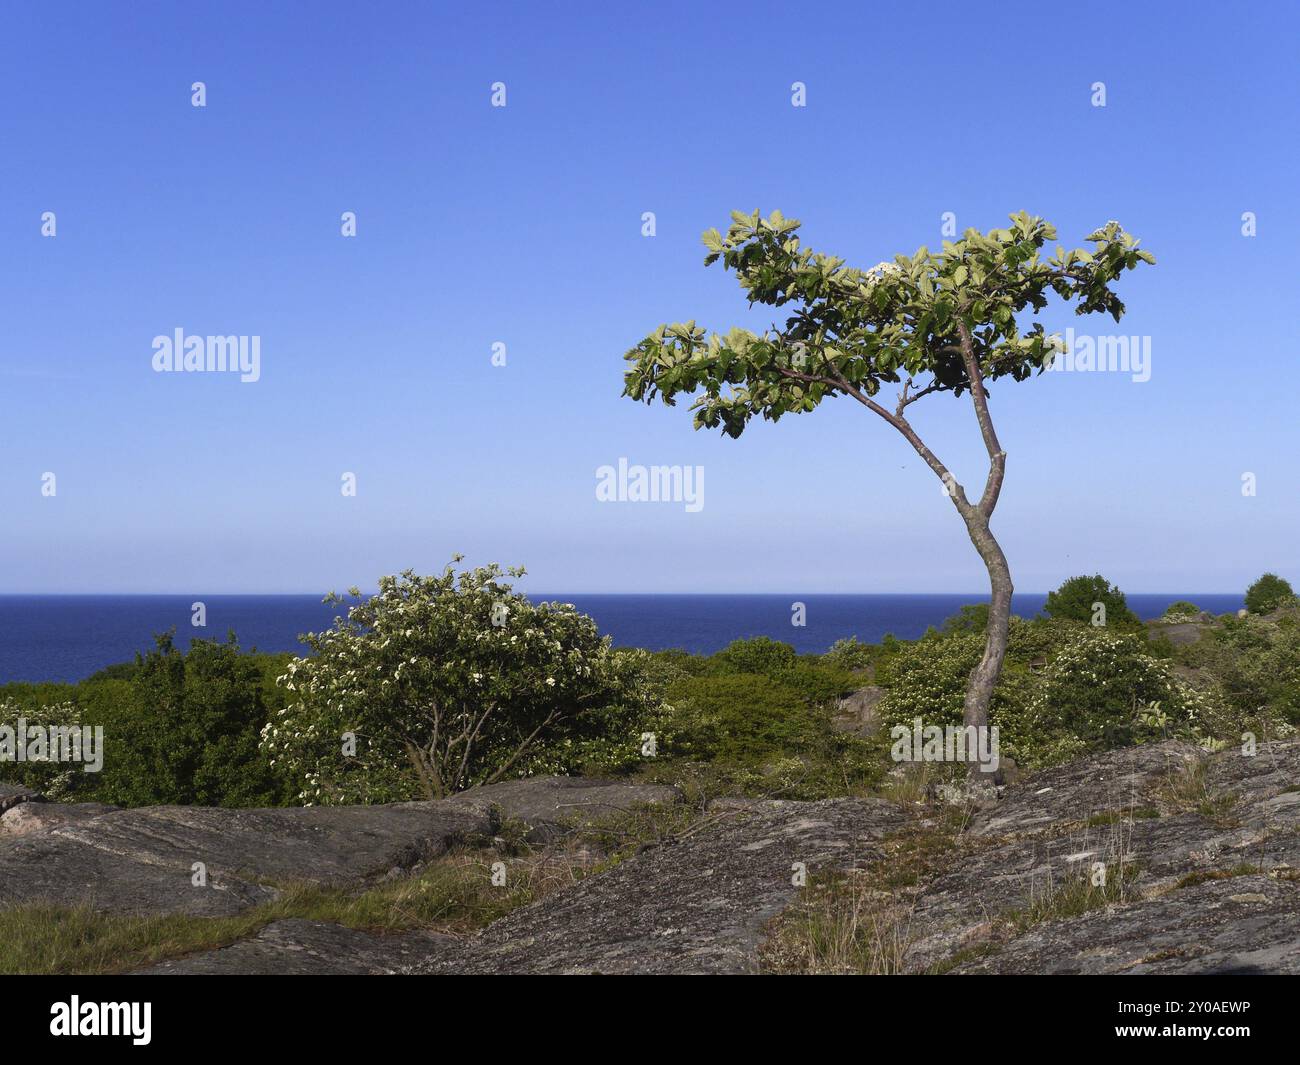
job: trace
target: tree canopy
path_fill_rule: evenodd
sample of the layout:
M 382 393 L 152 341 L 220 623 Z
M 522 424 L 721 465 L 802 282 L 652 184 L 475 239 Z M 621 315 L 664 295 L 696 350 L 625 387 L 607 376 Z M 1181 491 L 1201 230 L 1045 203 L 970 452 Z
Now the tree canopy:
M 776 422 L 783 414 L 813 410 L 828 395 L 839 393 L 870 401 L 885 384 L 905 383 L 895 414 L 924 395 L 940 391 L 960 395 L 971 388 L 972 372 L 985 382 L 1007 377 L 1022 381 L 1049 363 L 1059 347 L 1038 322 L 1024 328 L 1016 316 L 1026 309 L 1042 310 L 1051 292 L 1074 303 L 1077 315 L 1103 311 L 1120 320 L 1125 307 L 1110 285 L 1124 271 L 1156 260 L 1114 220 L 1090 234 L 1091 249 L 1057 247 L 1051 258 L 1043 258 L 1043 248 L 1057 237 L 1053 225 L 1023 212 L 1011 216 L 1011 226 L 984 233 L 969 228 L 961 239 L 861 270 L 803 246 L 797 234 L 801 224 L 774 211 L 766 219 L 755 213 L 735 212 L 726 236 L 711 228 L 703 236 L 707 264 L 719 261 L 737 276 L 751 303 L 794 308 L 781 329 L 774 325 L 761 335 L 736 327 L 723 334 L 707 332 L 693 321 L 659 327 L 628 352 L 624 394 L 649 403 L 657 396 L 671 406 L 679 395 L 703 391 L 693 404 L 695 428 L 714 428 L 738 438 L 755 414 Z
M 1272 573 L 1265 573 L 1249 587 L 1244 598 L 1248 611 L 1257 614 L 1267 613 L 1295 599 L 1292 587 L 1284 578 Z

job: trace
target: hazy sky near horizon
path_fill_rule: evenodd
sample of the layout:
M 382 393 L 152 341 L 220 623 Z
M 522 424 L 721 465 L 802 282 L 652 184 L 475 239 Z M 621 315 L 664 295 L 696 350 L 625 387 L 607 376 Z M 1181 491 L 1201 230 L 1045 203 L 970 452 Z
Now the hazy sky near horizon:
M 492 4 L 470 12 L 445 4 L 8 3 L 0 16 L 0 386 L 5 402 L 0 488 L 0 592 L 325 592 L 406 568 L 439 570 L 452 553 L 529 567 L 528 589 L 573 592 L 976 592 L 988 588 L 983 568 L 940 485 L 896 432 L 847 399 L 731 439 L 692 430 L 686 406 L 645 408 L 620 397 L 625 351 L 663 320 L 763 329 L 774 316 L 748 311 L 733 276 L 702 265 L 701 231 L 756 207 L 802 219 L 804 241 L 862 267 L 941 241 L 942 216 L 986 230 L 1021 208 L 1053 220 L 1068 247 L 1113 217 L 1159 259 L 1119 281 L 1129 312 L 1120 325 L 1051 308 L 1047 328 L 1150 338 L 1150 380 L 1122 373 L 1051 374 L 991 391 L 1009 473 L 994 523 L 1021 591 L 1047 590 L 1074 573 L 1099 571 L 1130 592 L 1237 592 L 1266 568 L 1300 580 L 1300 421 L 1294 412 L 1297 204 L 1296 8 L 1290 5 L 1042 4 Z M 704 506 L 597 502 L 596 469 L 627 462 L 704 467 Z M 260 376 L 153 372 L 153 337 L 174 333 L 260 336 Z M 933 395 L 912 408 L 917 428 L 967 487 L 983 484 L 985 455 L 968 401 Z M 507 107 L 491 107 L 492 83 L 506 83 Z M 806 83 L 807 106 L 791 106 L 793 82 Z M 205 82 L 206 107 L 191 106 L 193 82 Z M 55 213 L 57 236 L 42 236 L 42 213 Z M 356 212 L 356 237 L 339 232 L 346 211 Z M 1255 213 L 1257 236 L 1242 236 L 1243 212 Z M 1093 107 L 1093 82 L 1105 82 L 1106 107 Z M 356 474 L 356 497 L 341 494 L 342 474 Z

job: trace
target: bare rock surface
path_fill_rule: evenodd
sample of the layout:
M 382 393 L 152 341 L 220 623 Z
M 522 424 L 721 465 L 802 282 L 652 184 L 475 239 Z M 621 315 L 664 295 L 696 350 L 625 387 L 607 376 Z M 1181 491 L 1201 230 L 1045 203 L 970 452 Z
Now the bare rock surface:
M 14 805 L 0 815 L 0 836 L 8 835 L 15 836 L 45 831 L 71 823 L 89 820 L 120 809 L 120 807 L 99 803 L 68 804 L 34 801 L 25 801 Z
M 691 836 L 643 851 L 637 856 L 560 893 L 497 921 L 478 937 L 439 953 L 414 971 L 450 973 L 742 973 L 755 971 L 765 924 L 797 898 L 793 867 L 850 869 L 881 857 L 878 841 L 904 824 L 905 816 L 894 804 L 872 799 L 838 799 L 812 803 L 756 800 L 719 803 Z
M 520 817 L 548 832 L 571 820 L 589 819 L 640 803 L 678 800 L 676 788 L 557 777 L 496 784 L 447 801 L 400 803 L 374 806 L 243 809 L 166 806 L 122 810 L 101 804 L 51 804 L 30 790 L 4 784 L 0 796 L 13 800 L 0 819 L 0 908 L 36 902 L 91 906 L 107 913 L 180 913 L 207 916 L 228 915 L 277 897 L 277 884 L 354 885 L 401 872 L 438 857 L 459 842 L 493 835 L 503 815 Z M 201 863 L 206 886 L 195 886 L 196 863 Z
M 320 884 L 353 882 L 425 861 L 444 853 L 454 841 L 491 830 L 490 818 L 476 810 L 442 803 L 413 802 L 388 805 L 245 810 L 199 807 L 151 807 L 128 810 L 59 828 L 51 834 L 58 841 L 75 841 L 128 860 L 187 869 L 196 861 L 204 862 L 208 872 L 265 882 L 307 882 Z
M 253 810 L 183 807 L 96 811 L 94 816 L 78 817 L 68 807 L 61 824 L 34 809 L 45 830 L 16 836 L 0 835 L 0 907 L 45 901 L 68 905 L 87 904 L 107 912 L 224 915 L 275 898 L 277 882 L 353 883 L 438 856 L 463 837 L 491 832 L 491 818 L 474 808 L 420 802 L 383 806 Z M 195 863 L 202 863 L 207 886 L 194 886 Z M 26 802 L 5 815 L 28 814 Z
M 0 782 L 0 814 L 19 804 L 29 801 L 44 801 L 42 796 L 24 786 Z
M 680 791 L 670 786 L 581 778 L 550 776 L 506 781 L 461 793 L 448 801 L 453 805 L 522 821 L 529 830 L 527 837 L 532 843 L 556 838 L 572 826 L 585 826 L 640 804 L 674 803 L 681 799 Z
M 224 948 L 161 963 L 139 971 L 142 975 L 386 975 L 426 957 L 441 946 L 453 942 L 450 938 L 425 931 L 382 936 L 329 923 L 299 919 L 285 919 L 269 924 L 256 936 Z
M 872 685 L 857 690 L 839 701 L 836 713 L 832 720 L 832 724 L 837 730 L 862 739 L 870 738 L 879 731 L 881 722 L 878 706 L 883 699 L 886 693 L 884 688 Z
M 1095 814 L 1145 802 L 1153 789 L 1202 759 L 1205 753 L 1193 745 L 1170 740 L 1164 743 L 1132 747 L 1085 758 L 1054 769 L 1024 777 L 1006 790 L 998 803 L 974 817 L 970 830 L 974 836 L 996 836 L 1037 832 L 1055 825 L 1087 818 Z
M 1117 973 L 1300 972 L 1300 739 L 1213 753 L 1175 740 L 1114 751 L 1025 777 L 1001 789 L 995 801 L 954 820 L 930 807 L 850 798 L 812 802 L 718 799 L 677 838 L 653 846 L 503 918 L 468 940 L 421 932 L 379 936 L 309 921 L 279 920 L 244 942 L 152 967 L 159 973 L 742 973 L 756 971 L 770 921 L 800 897 L 795 872 L 864 870 L 870 877 L 899 859 L 913 834 L 950 835 L 913 877 L 897 878 L 888 905 L 904 914 L 904 970 L 1005 973 Z M 40 821 L 39 831 L 0 837 L 0 906 L 32 901 L 87 902 L 113 912 L 179 912 L 209 916 L 230 914 L 275 897 L 275 883 L 288 880 L 364 886 L 370 877 L 400 874 L 464 839 L 489 837 L 506 817 L 522 820 L 538 840 L 639 803 L 677 800 L 674 788 L 543 777 L 498 785 L 438 803 L 409 803 L 380 807 L 240 811 L 170 808 L 101 811 L 49 820 L 38 797 L 25 796 L 4 815 Z M 1109 891 L 1080 905 L 1077 892 L 1100 867 L 1109 879 Z M 193 861 L 208 863 L 209 888 L 191 887 Z
M 974 815 L 968 839 L 946 871 L 925 883 L 916 895 L 910 925 L 909 968 L 919 972 L 971 947 L 1001 948 L 998 918 L 1012 918 L 1036 907 L 1050 914 L 1054 899 L 1096 873 L 1099 862 L 1106 877 L 1121 878 L 1123 889 L 1113 906 L 1061 921 L 1053 935 L 1068 938 L 1075 923 L 1086 920 L 1088 930 L 1112 919 L 1118 922 L 1116 936 L 1131 936 L 1136 951 L 1150 931 L 1153 953 L 1182 936 L 1184 953 L 1170 956 L 1163 971 L 1210 971 L 1206 966 L 1230 964 L 1221 957 L 1181 969 L 1179 958 L 1201 957 L 1196 947 L 1203 900 L 1218 896 L 1200 887 L 1262 878 L 1272 885 L 1266 899 L 1274 911 L 1300 906 L 1300 817 L 1300 795 L 1292 789 L 1300 766 L 1300 742 L 1266 744 L 1251 758 L 1232 748 L 1209 757 L 1197 748 L 1172 742 L 1111 752 L 1038 775 L 1007 791 L 997 805 Z M 1247 939 L 1253 916 L 1230 908 L 1217 916 L 1226 943 L 1238 931 Z M 1133 958 L 1121 950 L 1108 961 L 1098 954 L 1087 967 L 1060 971 L 1118 971 Z M 988 971 L 1049 971 L 1031 966 Z M 1238 887 L 1226 897 L 1251 890 Z
M 1300 891 L 1294 882 L 1277 881 L 1261 874 L 1208 881 L 1147 900 L 1090 912 L 1065 920 L 1049 921 L 1027 932 L 994 954 L 956 966 L 953 973 L 1112 974 L 1300 974 Z
M 167 865 L 135 860 L 76 840 L 59 838 L 56 831 L 0 839 L 0 909 L 38 902 L 69 906 L 86 905 L 104 912 L 144 914 L 159 913 L 183 913 L 198 916 L 229 916 L 253 905 L 273 900 L 277 893 L 271 888 L 220 875 L 210 876 L 206 888 L 194 887 L 190 865 Z

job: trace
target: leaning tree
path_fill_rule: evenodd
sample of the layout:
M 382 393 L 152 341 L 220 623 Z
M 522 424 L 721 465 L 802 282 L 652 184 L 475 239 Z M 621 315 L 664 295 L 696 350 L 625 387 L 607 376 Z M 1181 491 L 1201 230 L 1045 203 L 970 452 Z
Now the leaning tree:
M 1006 457 L 990 415 L 988 382 L 1006 377 L 1020 382 L 1049 366 L 1060 345 L 1037 321 L 1022 327 L 1022 311 L 1034 316 L 1047 305 L 1049 292 L 1076 303 L 1076 313 L 1109 312 L 1118 322 L 1125 308 L 1110 286 L 1122 272 L 1156 260 L 1113 220 L 1087 237 L 1093 249 L 1057 250 L 1049 260 L 1041 255 L 1044 244 L 1057 238 L 1053 225 L 1024 213 L 1011 216 L 1012 227 L 983 233 L 973 229 L 935 253 L 925 247 L 863 271 L 802 246 L 796 234 L 800 223 L 775 211 L 766 219 L 736 211 L 726 237 L 712 229 L 703 234 L 707 265 L 719 259 L 737 275 L 750 303 L 788 308 L 784 328 L 774 325 L 761 335 L 739 328 L 711 335 L 693 322 L 661 326 L 628 352 L 624 395 L 649 403 L 658 397 L 671 406 L 679 395 L 697 394 L 693 423 L 738 438 L 755 414 L 774 422 L 787 413 L 812 411 L 823 399 L 846 394 L 898 431 L 941 480 L 990 576 L 991 598 L 984 654 L 970 676 L 964 703 L 964 724 L 983 727 L 1007 646 L 1012 581 L 1007 560 L 989 525 L 1004 481 Z M 981 497 L 973 501 L 907 419 L 908 408 L 922 398 L 939 393 L 968 394 L 990 463 Z M 886 385 L 902 385 L 892 405 L 879 392 Z

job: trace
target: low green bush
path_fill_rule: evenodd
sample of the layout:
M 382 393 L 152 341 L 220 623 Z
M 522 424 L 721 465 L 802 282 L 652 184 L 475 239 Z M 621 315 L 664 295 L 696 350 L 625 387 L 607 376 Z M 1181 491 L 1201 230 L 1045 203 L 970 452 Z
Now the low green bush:
M 949 617 L 943 622 L 942 629 L 943 633 L 972 632 L 983 635 L 987 630 L 990 607 L 989 603 L 965 604 L 960 607 L 958 613 Z
M 1275 574 L 1265 573 L 1249 587 L 1245 595 L 1246 609 L 1253 614 L 1266 614 L 1280 607 L 1294 603 L 1296 597 L 1290 583 Z
M 861 643 L 855 635 L 835 641 L 822 659 L 828 666 L 845 671 L 860 671 L 872 668 L 882 653 L 880 648 L 876 645 Z
M 985 636 L 971 632 L 959 632 L 922 640 L 906 645 L 897 653 L 892 664 L 887 692 L 879 707 L 885 732 L 894 727 L 912 728 L 917 717 L 926 726 L 962 725 L 965 693 L 969 676 L 983 654 Z M 1013 756 L 1024 765 L 1033 765 L 1042 760 L 1029 744 L 1023 724 L 1024 713 L 1036 680 L 1022 664 L 1010 659 L 1004 666 L 990 706 L 989 721 L 999 729 L 1000 753 Z
M 1120 589 L 1100 575 L 1071 577 L 1047 596 L 1044 611 L 1048 618 L 1081 622 L 1101 628 L 1116 630 L 1135 629 L 1141 625 L 1140 619 L 1127 606 L 1126 598 Z
M 1300 726 L 1300 629 L 1292 611 L 1275 622 L 1251 614 L 1244 618 L 1228 617 L 1204 639 L 1182 651 L 1181 659 L 1187 665 L 1207 671 L 1216 679 L 1227 704 L 1239 714 L 1277 717 L 1293 726 Z
M 19 715 L 31 723 L 103 727 L 103 767 L 92 774 L 73 764 L 0 762 L 0 779 L 30 786 L 53 798 L 124 805 L 189 804 L 219 806 L 270 806 L 285 803 L 290 797 L 258 745 L 258 733 L 282 702 L 274 694 L 268 699 L 267 675 L 283 658 L 243 654 L 232 632 L 225 643 L 195 639 L 186 653 L 175 647 L 172 633 L 157 637 L 156 647 L 127 668 L 103 670 L 77 685 L 6 685 L 0 705 L 0 723 L 12 725 Z
M 795 650 L 791 645 L 763 636 L 747 639 L 735 640 L 723 650 L 712 656 L 712 662 L 723 671 L 740 674 L 756 674 L 777 675 L 794 665 L 797 658 Z
M 1141 640 L 1132 635 L 1090 631 L 1062 651 L 1051 661 L 1027 710 L 1026 722 L 1029 732 L 1045 737 L 1068 735 L 1078 739 L 1080 751 L 1103 750 L 1165 735 L 1199 736 L 1218 710 L 1212 697 L 1198 691 L 1175 675 L 1169 664 L 1149 656 Z

